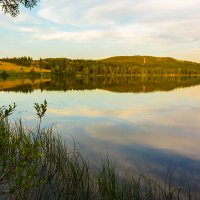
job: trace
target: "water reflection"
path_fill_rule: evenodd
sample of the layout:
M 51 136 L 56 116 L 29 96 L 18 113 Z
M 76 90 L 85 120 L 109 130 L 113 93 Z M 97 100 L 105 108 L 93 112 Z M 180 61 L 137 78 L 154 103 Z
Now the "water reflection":
M 172 90 L 176 88 L 193 86 L 200 84 L 200 77 L 198 76 L 194 77 L 190 76 L 157 76 L 153 77 L 147 76 L 137 76 L 139 77 L 131 76 L 117 76 L 113 77 L 107 76 L 83 76 L 71 77 L 55 76 L 51 76 L 53 77 L 37 79 L 33 77 L 32 79 L 24 78 L 9 78 L 5 80 L 0 79 L 0 90 L 6 91 L 27 92 L 31 92 L 35 90 L 35 89 L 60 91 L 77 90 L 81 90 L 102 89 L 117 92 L 141 92 L 164 91 L 168 91 Z
M 27 80 L 22 83 L 18 80 L 6 80 L 12 82 L 9 86 L 0 82 L 2 91 L 0 101 L 1 105 L 6 105 L 11 102 L 15 101 L 18 106 L 16 112 L 12 117 L 17 119 L 20 115 L 25 119 L 30 119 L 25 122 L 32 127 L 36 119 L 33 102 L 41 102 L 46 98 L 48 103 L 48 111 L 43 123 L 44 126 L 49 126 L 53 123 L 65 140 L 72 141 L 71 135 L 76 142 L 79 149 L 95 164 L 98 157 L 103 157 L 108 153 L 118 164 L 119 168 L 128 167 L 134 168 L 136 171 L 149 173 L 161 178 L 164 180 L 169 166 L 173 169 L 178 182 L 195 184 L 200 187 L 200 131 L 200 125 L 199 121 L 200 117 L 200 86 L 198 77 L 168 77 L 162 78 L 154 77 L 146 79 L 129 77 L 120 77 L 114 81 L 112 78 L 94 77 L 90 81 L 86 81 L 88 77 L 84 79 L 78 76 L 75 80 L 59 78 L 59 82 L 56 77 L 51 79 Z M 27 85 L 31 84 L 31 87 L 26 87 L 30 93 L 17 93 L 13 91 L 27 92 L 23 89 L 23 85 Z M 169 92 L 162 92 L 171 90 L 176 88 L 180 88 Z
M 31 92 L 37 89 L 38 89 L 42 88 L 40 86 L 45 83 L 48 83 L 52 80 L 49 78 L 44 79 L 32 78 L 33 79 L 27 78 L 23 78 L 11 77 L 13 78 L 0 79 L 0 90 L 5 91 L 26 92 L 25 93 Z

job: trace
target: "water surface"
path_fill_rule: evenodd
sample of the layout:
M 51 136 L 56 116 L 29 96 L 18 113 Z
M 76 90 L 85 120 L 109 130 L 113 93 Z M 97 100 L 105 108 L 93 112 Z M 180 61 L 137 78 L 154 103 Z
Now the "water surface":
M 53 124 L 55 128 L 62 136 L 66 140 L 72 142 L 72 138 L 75 140 L 77 147 L 93 163 L 108 154 L 117 164 L 119 169 L 128 168 L 132 168 L 139 173 L 148 173 L 157 177 L 164 179 L 169 168 L 174 171 L 174 175 L 177 179 L 177 182 L 200 186 L 200 122 L 200 77 L 92 77 L 79 77 L 75 78 L 53 77 L 44 79 L 9 79 L 0 81 L 0 105 L 7 105 L 14 102 L 18 105 L 15 113 L 12 118 L 17 118 L 22 117 L 29 126 L 33 127 L 37 120 L 33 106 L 34 102 L 43 102 L 45 98 L 48 103 L 48 110 L 46 116 L 43 120 L 43 126 L 49 126 Z

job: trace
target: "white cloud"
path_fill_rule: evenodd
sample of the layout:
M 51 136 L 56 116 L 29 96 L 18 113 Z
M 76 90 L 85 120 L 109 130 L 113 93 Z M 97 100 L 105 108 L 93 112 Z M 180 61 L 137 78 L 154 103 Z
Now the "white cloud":
M 40 41 L 46 44 L 53 41 L 62 42 L 60 41 L 75 43 L 79 43 L 86 42 L 91 49 L 93 41 L 97 44 L 96 49 L 101 48 L 105 46 L 104 54 L 99 54 L 99 58 L 105 55 L 120 54 L 122 51 L 124 55 L 131 54 L 138 52 L 137 54 L 146 54 L 157 55 L 176 56 L 191 54 L 191 52 L 198 52 L 198 48 L 200 44 L 200 30 L 199 26 L 200 20 L 200 13 L 199 15 L 200 4 L 199 0 L 168 0 L 169 1 L 161 0 L 111 0 L 107 1 L 103 0 L 85 0 L 84 2 L 80 0 L 56 0 L 56 4 L 54 0 L 41 0 L 36 11 L 28 12 L 22 12 L 20 16 L 14 19 L 8 16 L 0 15 L 0 28 L 17 31 L 13 37 L 25 33 L 28 40 L 32 39 Z M 88 52 L 93 58 L 94 51 Z M 24 37 L 24 42 L 27 40 Z M 120 45 L 121 48 L 117 50 Z M 196 55 L 195 58 L 198 59 Z
M 162 41 L 172 42 L 199 41 L 200 29 L 197 25 L 199 24 L 200 20 L 199 10 L 200 4 L 197 0 L 185 0 L 180 2 L 170 0 L 166 1 L 162 0 L 145 0 L 141 1 L 125 0 L 123 2 L 119 0 L 101 1 L 97 1 L 97 3 L 88 0 L 83 2 L 79 0 L 73 1 L 68 1 L 58 0 L 56 4 L 52 1 L 43 0 L 38 15 L 48 21 L 58 24 L 62 24 L 62 28 L 59 26 L 55 32 L 45 37 L 42 33 L 40 39 L 61 39 L 65 40 L 72 39 L 82 40 L 80 39 L 92 40 L 99 38 L 105 39 L 115 37 L 129 39 L 136 41 L 142 41 L 146 42 L 148 37 L 152 43 Z M 64 30 L 69 24 L 75 27 L 77 31 L 68 31 Z

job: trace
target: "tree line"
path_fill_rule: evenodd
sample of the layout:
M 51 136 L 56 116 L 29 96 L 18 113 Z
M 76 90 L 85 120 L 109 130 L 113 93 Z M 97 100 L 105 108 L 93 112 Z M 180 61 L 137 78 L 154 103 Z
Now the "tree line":
M 6 62 L 13 63 L 17 65 L 24 66 L 31 66 L 32 64 L 33 58 L 32 58 L 28 56 L 27 57 L 25 56 L 21 57 L 8 58 L 4 58 L 0 59 L 0 61 Z
M 159 60 L 154 58 L 148 59 L 144 63 L 142 58 L 134 60 L 130 62 L 129 61 L 121 62 L 124 60 L 116 61 L 115 59 L 95 60 L 72 59 L 64 58 L 48 58 L 44 59 L 40 58 L 39 60 L 34 60 L 30 57 L 21 57 L 19 58 L 5 58 L 1 59 L 2 61 L 14 63 L 18 65 L 27 66 L 32 66 L 51 70 L 51 73 L 55 75 L 108 75 L 112 76 L 121 75 L 158 75 L 162 76 L 167 75 L 196 75 L 200 74 L 200 64 L 198 63 L 183 61 L 185 62 L 180 62 L 174 59 L 164 59 L 161 61 L 157 61 Z
M 200 64 L 196 63 L 188 62 L 181 63 L 177 62 L 169 61 L 158 63 L 153 61 L 145 64 L 143 63 L 126 62 L 124 63 L 111 61 L 97 60 L 70 59 L 64 58 L 51 58 L 47 59 L 41 59 L 33 64 L 39 67 L 51 70 L 52 74 L 56 74 L 60 75 L 64 74 L 79 75 L 156 75 L 175 75 L 173 74 L 180 75 L 191 75 L 200 74 Z

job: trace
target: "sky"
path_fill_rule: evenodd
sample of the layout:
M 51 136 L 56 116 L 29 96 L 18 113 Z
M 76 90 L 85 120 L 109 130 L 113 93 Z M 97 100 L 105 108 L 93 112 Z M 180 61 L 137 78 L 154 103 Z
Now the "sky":
M 30 56 L 34 58 L 59 57 L 93 59 L 99 59 L 112 56 L 123 55 L 145 55 L 174 57 L 174 58 L 193 61 L 200 62 L 200 0 L 83 0 L 40 0 L 37 6 L 32 10 L 21 8 L 19 17 L 13 18 L 7 14 L 0 13 L 0 57 L 26 56 Z

